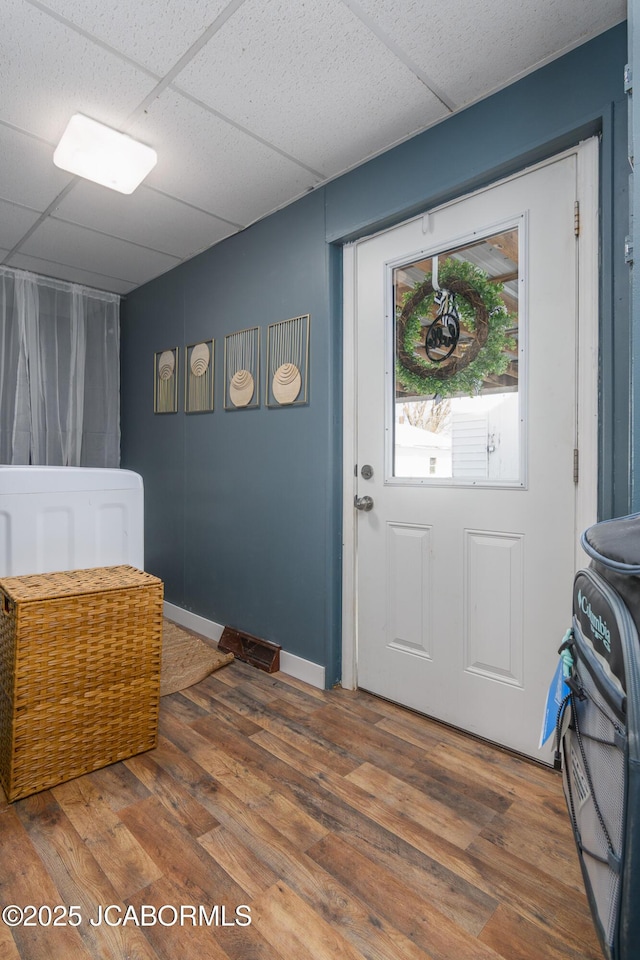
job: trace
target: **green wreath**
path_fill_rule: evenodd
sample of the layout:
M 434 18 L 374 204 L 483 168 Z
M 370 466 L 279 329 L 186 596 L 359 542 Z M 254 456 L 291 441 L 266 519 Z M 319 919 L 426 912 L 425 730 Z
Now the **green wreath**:
M 485 272 L 469 262 L 448 259 L 439 264 L 439 285 L 455 295 L 460 322 L 475 337 L 463 353 L 457 356 L 455 352 L 441 362 L 432 362 L 415 353 L 415 347 L 424 340 L 423 319 L 432 316 L 435 292 L 430 274 L 404 295 L 401 309 L 396 321 L 396 378 L 408 391 L 421 395 L 439 395 L 443 397 L 459 394 L 476 395 L 487 375 L 504 374 L 510 361 L 505 351 L 515 349 L 515 341 L 505 333 L 514 323 L 514 317 L 507 310 L 500 296 L 504 285 L 491 281 Z

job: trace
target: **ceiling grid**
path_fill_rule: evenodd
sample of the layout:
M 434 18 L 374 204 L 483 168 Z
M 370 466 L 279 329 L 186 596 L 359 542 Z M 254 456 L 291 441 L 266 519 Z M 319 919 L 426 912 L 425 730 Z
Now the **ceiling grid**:
M 3 27 L 0 38 L 0 263 L 124 294 L 321 185 L 442 120 L 625 19 L 625 0 L 539 0 L 525 5 L 506 0 L 298 0 L 193 0 L 187 5 L 166 0 L 111 0 L 3 0 Z M 133 194 L 125 197 L 55 168 L 52 153 L 72 113 L 83 113 L 155 147 L 159 164 Z

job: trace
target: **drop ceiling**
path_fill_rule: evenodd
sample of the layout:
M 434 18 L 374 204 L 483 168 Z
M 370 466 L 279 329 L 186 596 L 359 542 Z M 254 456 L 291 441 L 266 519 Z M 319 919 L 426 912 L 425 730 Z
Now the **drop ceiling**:
M 442 120 L 620 22 L 627 14 L 624 0 L 326 0 L 109 0 L 1 0 L 0 66 L 0 263 L 124 294 L 289 203 L 310 190 Z M 77 111 L 151 144 L 158 153 L 157 167 L 132 195 L 125 196 L 64 173 L 53 165 L 52 153 L 70 117 Z

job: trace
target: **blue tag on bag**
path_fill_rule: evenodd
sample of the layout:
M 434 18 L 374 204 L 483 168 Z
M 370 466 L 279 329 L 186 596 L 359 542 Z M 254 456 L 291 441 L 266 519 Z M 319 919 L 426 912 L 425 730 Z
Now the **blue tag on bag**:
M 566 680 L 570 673 L 570 662 L 571 656 L 568 651 L 563 651 L 559 660 L 548 690 L 543 719 L 539 745 L 539 749 L 544 745 L 555 731 L 559 709 L 566 695 L 570 693 Z M 566 642 L 569 634 L 564 637 Z

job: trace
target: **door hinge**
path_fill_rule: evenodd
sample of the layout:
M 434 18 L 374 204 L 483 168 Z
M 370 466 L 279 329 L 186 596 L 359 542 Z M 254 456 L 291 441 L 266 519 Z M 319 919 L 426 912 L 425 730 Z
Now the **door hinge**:
M 624 70 L 624 93 L 630 94 L 632 90 L 632 72 L 630 64 L 626 64 Z
M 576 485 L 579 480 L 579 452 L 578 448 L 574 448 L 573 455 L 573 481 Z
M 624 244 L 624 255 L 626 264 L 631 264 L 634 262 L 633 253 L 633 241 L 631 236 L 626 236 Z
M 579 202 L 577 199 L 574 204 L 574 234 L 577 238 L 580 233 L 580 207 Z

